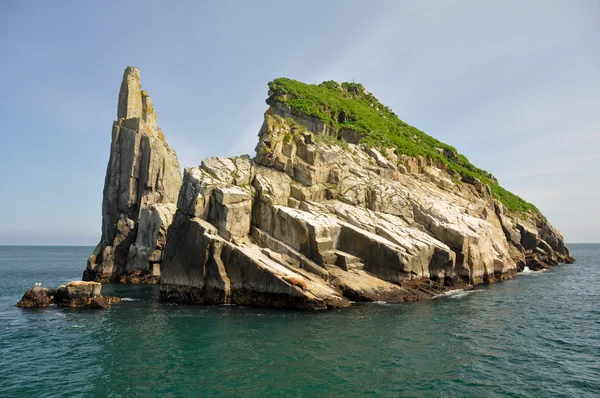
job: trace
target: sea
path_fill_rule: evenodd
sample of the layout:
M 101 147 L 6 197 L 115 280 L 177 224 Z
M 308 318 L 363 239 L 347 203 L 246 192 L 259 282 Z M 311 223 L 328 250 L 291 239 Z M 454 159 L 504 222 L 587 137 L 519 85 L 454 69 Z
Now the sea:
M 50 307 L 42 309 L 21 309 L 14 306 L 24 292 L 38 282 L 49 287 L 80 279 L 92 247 L 66 247 L 0 246 L 0 397 L 147 397 L 246 396 L 317 397 L 355 396 L 462 397 L 600 397 L 600 244 L 569 244 L 577 262 L 540 272 L 526 271 L 511 280 L 448 294 L 431 300 L 400 304 L 368 303 L 345 309 L 316 312 L 290 311 L 232 306 L 192 306 L 163 304 L 158 301 L 158 286 L 103 285 L 103 294 L 125 296 L 125 300 L 107 310 L 65 309 Z

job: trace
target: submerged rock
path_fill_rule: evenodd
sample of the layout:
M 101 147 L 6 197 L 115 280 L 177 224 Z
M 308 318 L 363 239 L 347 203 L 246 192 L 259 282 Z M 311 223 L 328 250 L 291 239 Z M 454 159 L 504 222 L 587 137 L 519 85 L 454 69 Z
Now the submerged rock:
M 117 282 L 123 280 L 130 282 L 156 283 L 160 277 L 160 265 L 167 232 L 176 208 L 175 204 L 181 184 L 181 172 L 175 151 L 169 147 L 162 132 L 157 123 L 157 116 L 149 96 L 141 87 L 139 69 L 130 66 L 125 70 L 119 96 L 117 119 L 113 124 L 112 141 L 103 194 L 102 215 L 102 238 L 89 258 L 83 280 L 106 282 Z
M 116 303 L 121 301 L 120 297 L 106 296 L 102 296 L 101 293 L 102 284 L 97 282 L 75 281 L 71 281 L 65 285 L 61 285 L 58 289 L 49 289 L 36 286 L 28 290 L 17 304 L 18 307 L 27 308 L 46 307 L 53 304 L 63 307 L 67 307 L 76 308 L 81 307 L 103 309 L 109 308 L 111 303 Z

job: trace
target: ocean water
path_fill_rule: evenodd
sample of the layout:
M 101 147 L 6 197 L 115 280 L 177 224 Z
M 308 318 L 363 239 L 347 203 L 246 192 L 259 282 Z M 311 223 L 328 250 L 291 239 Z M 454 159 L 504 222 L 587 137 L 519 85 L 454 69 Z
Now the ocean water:
M 550 271 L 523 273 L 513 280 L 481 287 L 469 292 L 460 291 L 432 300 L 394 305 L 372 303 L 326 312 L 302 312 L 223 306 L 182 306 L 157 303 L 158 286 L 104 285 L 103 293 L 125 296 L 127 300 L 105 311 L 54 309 L 23 310 L 13 306 L 35 281 L 51 287 L 80 277 L 92 247 L 0 247 L 0 397 L 109 396 L 354 396 L 360 395 L 433 397 L 600 397 L 600 245 L 569 245 L 578 263 L 554 267 Z

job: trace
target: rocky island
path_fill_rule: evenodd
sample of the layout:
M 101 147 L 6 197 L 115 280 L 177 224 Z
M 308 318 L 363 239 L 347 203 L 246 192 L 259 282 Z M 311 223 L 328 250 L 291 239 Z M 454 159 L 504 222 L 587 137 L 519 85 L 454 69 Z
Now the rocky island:
M 177 158 L 158 125 L 156 112 L 147 93 L 141 89 L 139 69 L 128 67 L 123 76 L 103 195 L 102 238 L 89 259 L 82 279 L 96 282 L 153 283 L 160 281 L 161 300 L 178 303 L 231 304 L 302 309 L 321 309 L 343 307 L 362 301 L 400 302 L 431 297 L 449 290 L 512 278 L 525 267 L 536 270 L 574 261 L 561 235 L 534 206 L 502 188 L 494 176 L 474 166 L 453 148 L 403 122 L 360 84 L 328 82 L 313 86 L 282 77 L 269 83 L 268 106 L 256 147 L 256 156 L 212 157 L 184 170 L 183 179 Z

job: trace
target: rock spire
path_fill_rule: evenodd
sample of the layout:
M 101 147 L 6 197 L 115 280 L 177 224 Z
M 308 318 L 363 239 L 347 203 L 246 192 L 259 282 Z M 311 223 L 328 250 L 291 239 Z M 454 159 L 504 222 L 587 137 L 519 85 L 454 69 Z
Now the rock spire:
M 182 181 L 181 172 L 175 151 L 169 147 L 157 122 L 157 115 L 148 93 L 141 88 L 139 68 L 126 67 L 119 94 L 117 119 L 113 124 L 110 154 L 104 185 L 102 211 L 102 237 L 88 261 L 83 279 L 97 281 L 123 281 L 158 280 L 163 247 L 166 242 L 166 232 L 176 209 L 176 203 Z

